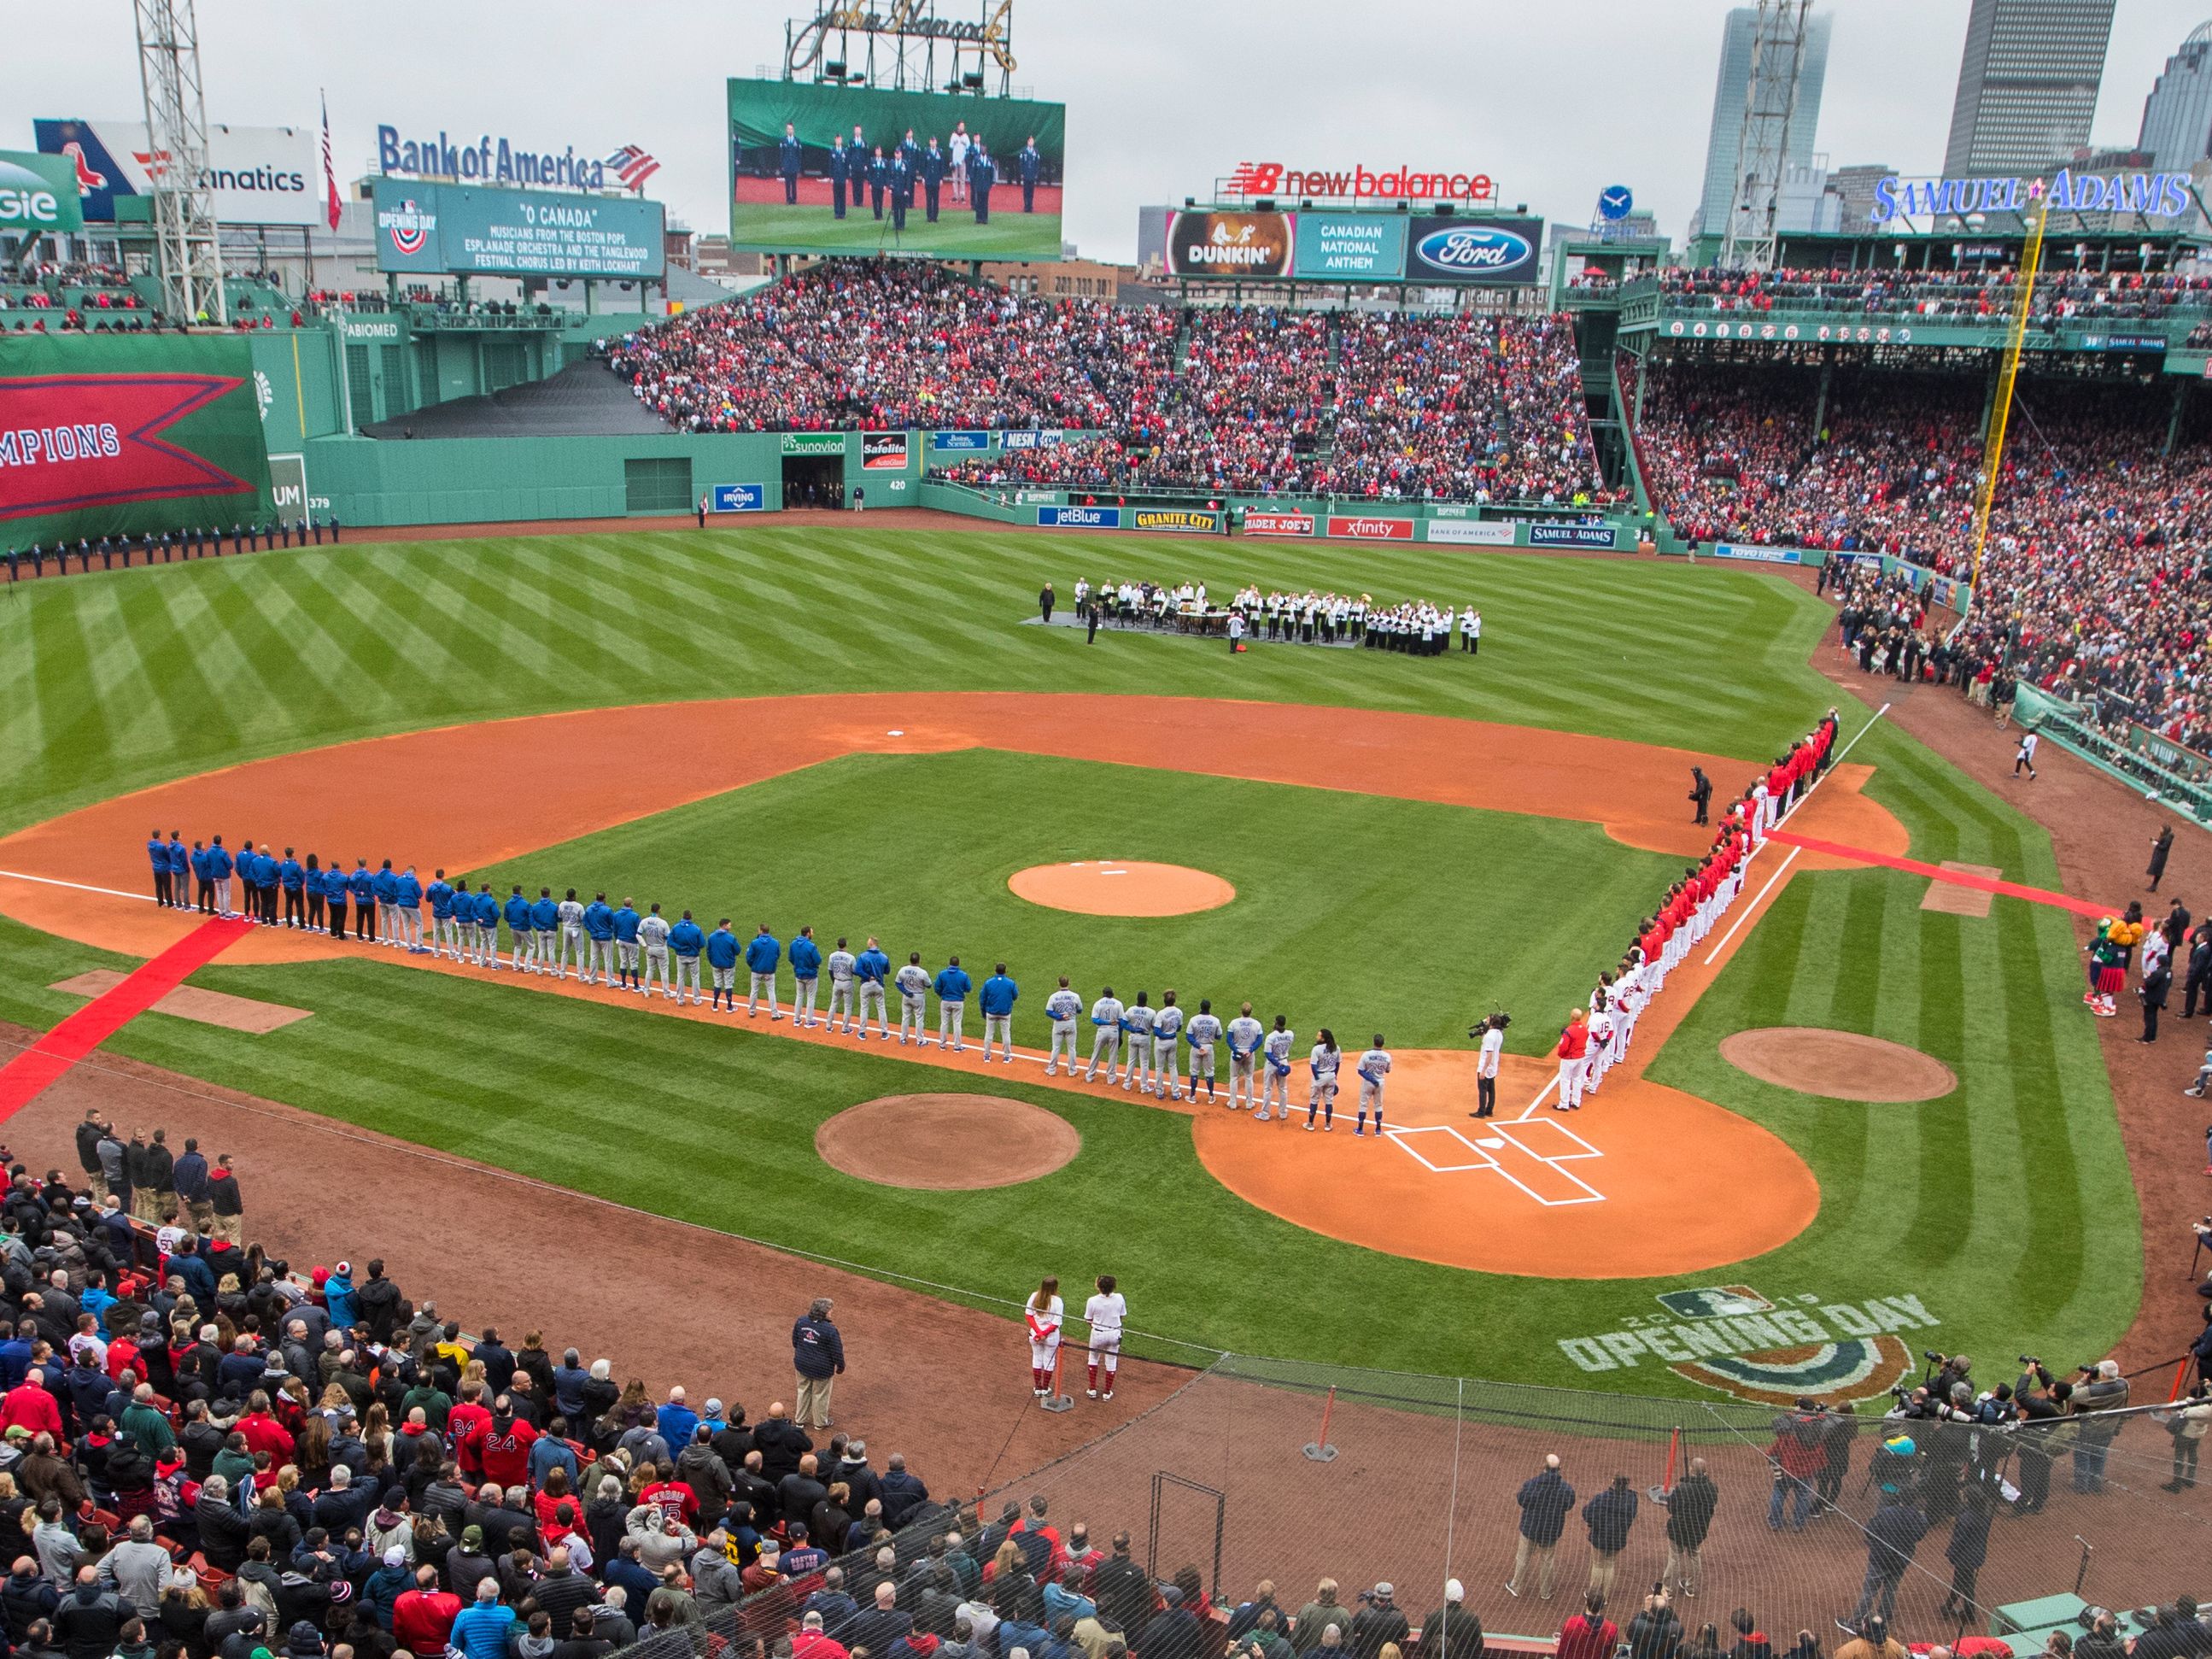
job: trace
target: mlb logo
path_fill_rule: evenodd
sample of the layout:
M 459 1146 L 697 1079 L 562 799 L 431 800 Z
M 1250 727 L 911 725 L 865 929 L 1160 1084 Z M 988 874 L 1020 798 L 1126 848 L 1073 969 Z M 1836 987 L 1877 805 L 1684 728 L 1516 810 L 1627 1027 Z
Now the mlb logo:
M 1747 1286 L 1729 1285 L 1660 1294 L 1656 1299 L 1674 1316 L 1693 1320 L 1754 1314 L 1771 1310 L 1774 1305 Z

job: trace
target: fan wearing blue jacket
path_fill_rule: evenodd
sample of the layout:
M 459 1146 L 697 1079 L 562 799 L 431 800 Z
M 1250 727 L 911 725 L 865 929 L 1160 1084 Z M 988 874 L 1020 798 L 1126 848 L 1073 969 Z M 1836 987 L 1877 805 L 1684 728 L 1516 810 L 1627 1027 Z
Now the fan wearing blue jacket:
M 376 904 L 377 923 L 380 932 L 380 941 L 389 947 L 397 948 L 403 943 L 398 916 L 400 886 L 399 878 L 389 859 L 385 859 L 373 878 L 373 891 Z
M 615 984 L 613 966 L 614 911 L 607 903 L 605 894 L 600 891 L 585 909 L 582 921 L 588 944 L 582 982 Z
M 756 1016 L 762 994 L 767 995 L 772 1022 L 783 1018 L 777 1006 L 776 968 L 782 954 L 781 943 L 763 921 L 744 949 L 744 958 L 750 973 L 749 1017 Z
M 870 1008 L 873 1010 L 880 1038 L 890 1041 L 890 1035 L 885 1018 L 885 984 L 891 970 L 888 955 L 881 950 L 876 937 L 869 936 L 864 951 L 855 959 L 854 970 L 860 998 L 860 1040 L 866 1040 Z
M 641 992 L 639 975 L 641 915 L 635 908 L 633 901 L 627 896 L 614 915 L 614 935 L 622 988 Z
M 960 968 L 958 957 L 954 955 L 935 977 L 933 987 L 940 1002 L 939 1036 L 939 1042 L 940 1048 L 949 1046 L 956 1052 L 964 1052 L 962 1029 L 965 1000 L 973 987 L 969 975 Z
M 991 1057 L 994 1038 L 1000 1044 L 1004 1063 L 1013 1063 L 1011 1039 L 1011 1015 L 1019 991 L 1016 981 L 1008 976 L 1006 966 L 1003 962 L 995 964 L 994 974 L 981 987 L 979 1001 L 985 1021 L 985 1040 L 984 1056 L 987 1064 Z
M 433 929 L 433 951 L 434 955 L 449 956 L 456 962 L 461 959 L 459 944 L 459 924 L 455 915 L 457 896 L 454 888 L 447 881 L 443 869 L 438 868 L 424 893 L 431 906 Z
M 797 1026 L 809 1029 L 819 1023 L 813 1018 L 823 956 L 809 927 L 803 927 L 789 947 L 789 958 L 794 973 L 795 985 L 793 1017 Z
M 307 927 L 304 902 L 306 870 L 297 858 L 294 848 L 288 847 L 277 871 L 283 906 L 283 924 L 289 927 L 303 929 Z
M 499 967 L 497 946 L 501 907 L 489 882 L 481 884 L 470 902 L 470 919 L 472 925 L 471 963 L 495 970 Z
M 741 947 L 732 929 L 730 918 L 725 917 L 720 920 L 716 931 L 707 938 L 704 948 L 712 975 L 711 1006 L 735 1012 L 734 981 L 736 966 L 741 957 Z
M 395 882 L 395 918 L 400 925 L 400 945 L 412 954 L 432 954 L 422 940 L 422 912 L 423 888 L 411 865 L 403 869 Z
M 675 960 L 677 999 L 694 1005 L 700 1004 L 700 959 L 707 938 L 687 908 L 669 932 L 668 946 Z
M 503 912 L 509 931 L 513 971 L 537 972 L 534 959 L 536 937 L 532 923 L 532 907 L 520 885 L 516 884 L 504 904 Z
M 208 878 L 213 884 L 216 914 L 224 917 L 231 917 L 231 878 L 234 864 L 231 855 L 224 848 L 221 836 L 212 837 L 207 857 Z
M 549 887 L 542 886 L 539 897 L 532 905 L 531 924 L 535 934 L 533 941 L 533 971 L 560 976 L 556 956 L 556 938 L 558 921 L 558 903 L 552 896 Z

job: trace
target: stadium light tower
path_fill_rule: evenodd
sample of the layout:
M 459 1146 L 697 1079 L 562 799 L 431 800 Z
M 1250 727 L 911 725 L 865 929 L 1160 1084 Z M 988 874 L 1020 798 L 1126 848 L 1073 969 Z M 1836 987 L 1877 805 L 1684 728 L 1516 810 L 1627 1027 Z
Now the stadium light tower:
M 1779 194 L 1796 103 L 1813 0 L 1758 0 L 1735 178 L 1722 252 L 1723 266 L 1768 270 L 1776 258 Z
M 228 322 L 213 195 L 204 183 L 209 149 L 193 0 L 134 0 L 146 126 L 149 142 L 149 172 L 159 276 L 165 313 L 190 322 L 204 314 L 217 325 Z

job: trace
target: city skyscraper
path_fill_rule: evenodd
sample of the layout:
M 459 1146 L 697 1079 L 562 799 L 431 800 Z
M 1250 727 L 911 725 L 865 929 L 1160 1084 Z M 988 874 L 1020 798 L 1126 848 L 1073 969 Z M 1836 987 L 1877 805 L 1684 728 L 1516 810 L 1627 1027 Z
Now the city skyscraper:
M 2146 100 L 2136 147 L 2153 156 L 2153 165 L 2159 170 L 2185 171 L 2212 153 L 2212 21 L 2197 27 L 2168 60 Z
M 1700 201 L 1691 234 L 1718 235 L 1725 230 L 1736 179 L 1758 15 L 1754 7 L 1733 8 L 1726 18 Z M 1832 15 L 1817 11 L 1808 21 L 1802 61 L 1796 68 L 1798 84 L 1784 164 L 1805 167 L 1812 161 L 1832 25 Z M 1779 75 L 1781 68 L 1769 64 L 1767 71 Z
M 1942 172 L 1945 176 L 2023 173 L 2037 169 L 2087 143 L 2109 40 L 2116 0 L 1972 0 Z

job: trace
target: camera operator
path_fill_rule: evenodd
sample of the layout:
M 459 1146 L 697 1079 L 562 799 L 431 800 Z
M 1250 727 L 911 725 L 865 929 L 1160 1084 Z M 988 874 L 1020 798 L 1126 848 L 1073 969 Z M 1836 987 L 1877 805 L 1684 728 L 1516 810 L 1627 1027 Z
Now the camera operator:
M 2109 1359 L 2080 1368 L 2080 1381 L 2073 1389 L 2069 1404 L 2072 1412 L 2078 1419 L 2073 1462 L 2074 1491 L 2088 1495 L 2103 1492 L 2106 1456 L 2124 1421 L 2113 1414 L 2129 1405 L 2130 1389 L 2116 1360 Z
M 1972 1395 L 1972 1359 L 1964 1354 L 1948 1356 L 1931 1351 L 1924 1351 L 1923 1358 L 1938 1369 L 1929 1386 L 1930 1394 L 1937 1401 L 1948 1403 L 1954 1400 L 1958 1384 L 1966 1383 Z
M 2027 1515 L 2039 1512 L 2047 1502 L 2051 1465 L 2057 1450 L 2053 1442 L 2072 1392 L 2070 1384 L 2055 1380 L 2039 1358 L 2023 1354 L 2021 1361 L 2027 1369 L 2015 1384 L 2014 1403 L 2019 1421 L 2014 1444 L 2018 1457 L 2018 1484 L 2021 1492 L 2015 1512 Z

